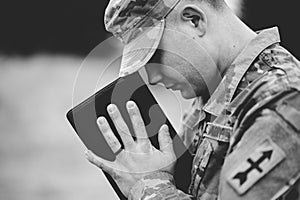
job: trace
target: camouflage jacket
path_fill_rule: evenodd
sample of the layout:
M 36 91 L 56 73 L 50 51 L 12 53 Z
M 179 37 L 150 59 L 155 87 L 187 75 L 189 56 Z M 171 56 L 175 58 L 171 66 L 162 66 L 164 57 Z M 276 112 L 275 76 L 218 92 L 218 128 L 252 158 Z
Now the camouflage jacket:
M 279 45 L 280 40 L 277 28 L 272 28 L 260 32 L 245 48 L 228 69 L 220 84 L 205 105 L 200 98 L 194 101 L 191 108 L 183 117 L 181 132 L 182 138 L 194 156 L 191 181 L 188 194 L 176 189 L 171 175 L 163 172 L 158 172 L 143 178 L 132 188 L 129 199 L 153 200 L 174 199 L 226 200 L 243 199 L 259 200 L 268 199 L 300 199 L 298 179 L 300 175 L 300 63 L 285 49 Z

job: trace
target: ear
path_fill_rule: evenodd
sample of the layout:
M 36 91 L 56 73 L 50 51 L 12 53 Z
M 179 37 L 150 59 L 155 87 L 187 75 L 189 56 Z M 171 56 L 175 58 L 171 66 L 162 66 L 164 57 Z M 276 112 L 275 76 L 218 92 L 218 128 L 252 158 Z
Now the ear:
M 185 21 L 190 22 L 193 27 L 198 29 L 197 30 L 199 36 L 204 36 L 206 32 L 207 28 L 207 18 L 205 13 L 198 7 L 194 5 L 186 5 L 182 10 L 181 15 L 181 19 Z

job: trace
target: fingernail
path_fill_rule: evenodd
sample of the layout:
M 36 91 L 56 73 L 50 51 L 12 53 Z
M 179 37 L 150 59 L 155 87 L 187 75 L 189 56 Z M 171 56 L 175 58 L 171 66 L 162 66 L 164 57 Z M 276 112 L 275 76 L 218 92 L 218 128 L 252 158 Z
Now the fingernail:
M 169 129 L 168 125 L 164 124 L 163 130 L 167 132 L 169 131 Z
M 111 104 L 107 107 L 108 111 L 108 112 L 113 113 L 115 110 L 115 105 Z
M 99 117 L 98 120 L 99 125 L 100 124 L 104 124 L 105 122 L 105 118 L 103 117 Z
M 131 109 L 132 108 L 136 105 L 135 104 L 133 101 L 128 101 L 127 104 L 127 108 Z

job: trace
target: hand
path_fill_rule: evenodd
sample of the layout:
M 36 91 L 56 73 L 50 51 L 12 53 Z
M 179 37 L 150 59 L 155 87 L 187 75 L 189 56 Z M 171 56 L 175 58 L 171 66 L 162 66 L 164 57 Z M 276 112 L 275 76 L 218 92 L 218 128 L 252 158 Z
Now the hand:
M 164 171 L 173 174 L 174 164 L 175 166 L 176 157 L 173 149 L 172 140 L 169 134 L 168 126 L 164 125 L 160 128 L 158 138 L 160 148 L 159 150 L 152 146 L 147 134 L 144 123 L 137 106 L 134 102 L 130 101 L 127 104 L 127 108 L 137 140 L 133 140 L 128 128 L 117 107 L 112 104 L 107 107 L 108 112 L 121 138 L 125 148 L 120 153 L 116 155 L 116 160 L 112 162 L 102 159 L 90 151 L 86 152 L 87 159 L 92 163 L 100 168 L 110 174 L 117 184 L 124 195 L 128 197 L 130 190 L 135 183 L 146 175 L 159 171 Z M 121 145 L 111 129 L 107 121 L 104 117 L 99 117 L 97 121 L 98 126 L 112 150 L 114 152 L 119 152 Z

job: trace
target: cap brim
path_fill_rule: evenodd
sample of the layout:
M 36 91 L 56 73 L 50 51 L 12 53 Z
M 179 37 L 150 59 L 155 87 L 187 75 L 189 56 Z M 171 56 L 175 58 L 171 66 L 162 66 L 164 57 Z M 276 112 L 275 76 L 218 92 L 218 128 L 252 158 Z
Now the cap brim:
M 158 47 L 163 34 L 165 24 L 165 20 L 161 20 L 152 27 L 150 27 L 146 30 L 140 35 L 124 46 L 123 54 L 119 76 L 122 77 L 126 76 L 135 72 L 147 64 L 155 52 Z

